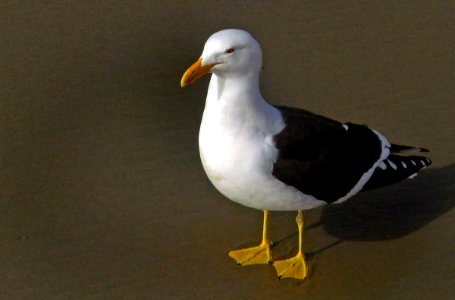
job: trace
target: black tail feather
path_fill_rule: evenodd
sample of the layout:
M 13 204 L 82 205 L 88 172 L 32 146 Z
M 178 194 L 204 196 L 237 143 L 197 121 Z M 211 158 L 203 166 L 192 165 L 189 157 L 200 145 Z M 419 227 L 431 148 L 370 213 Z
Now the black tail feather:
M 391 144 L 390 150 L 392 154 L 396 154 L 401 153 L 403 154 L 408 153 L 424 152 L 428 152 L 430 151 L 424 148 L 419 148 L 408 146 L 393 144 Z

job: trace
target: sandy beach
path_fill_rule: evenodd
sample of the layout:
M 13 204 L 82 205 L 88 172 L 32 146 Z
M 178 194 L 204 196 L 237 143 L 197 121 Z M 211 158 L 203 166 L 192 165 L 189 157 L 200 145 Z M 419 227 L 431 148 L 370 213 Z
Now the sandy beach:
M 455 6 L 453 1 L 286 2 L 198 1 L 96 1 L 51 1 L 22 4 L 10 0 L 0 5 L 0 254 L 0 299 L 455 299 L 455 141 Z M 198 134 L 209 76 L 186 88 L 180 88 L 180 76 L 201 54 L 204 43 L 212 33 L 225 28 L 241 28 L 250 31 L 261 44 L 265 56 L 261 83 L 263 96 L 273 104 L 300 107 L 342 121 L 366 124 L 386 135 L 392 142 L 428 148 L 433 165 L 414 179 L 388 187 L 359 194 L 344 204 L 328 206 L 306 212 L 305 250 L 312 270 L 308 281 L 278 280 L 272 265 L 238 267 L 226 254 L 231 249 L 259 242 L 263 213 L 231 202 L 216 191 L 204 174 L 198 154 Z M 298 248 L 294 212 L 277 212 L 270 215 L 274 257 L 292 255 Z

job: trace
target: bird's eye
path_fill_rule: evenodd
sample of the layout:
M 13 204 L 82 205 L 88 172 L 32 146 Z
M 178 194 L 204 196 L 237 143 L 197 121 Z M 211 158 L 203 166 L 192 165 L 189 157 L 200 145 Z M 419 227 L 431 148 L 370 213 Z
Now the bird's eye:
M 230 54 L 234 52 L 236 50 L 234 48 L 230 48 L 226 50 L 225 53 Z

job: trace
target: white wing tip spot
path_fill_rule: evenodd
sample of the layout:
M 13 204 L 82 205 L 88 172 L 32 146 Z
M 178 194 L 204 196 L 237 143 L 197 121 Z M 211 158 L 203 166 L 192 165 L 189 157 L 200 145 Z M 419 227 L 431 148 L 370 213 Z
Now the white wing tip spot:
M 402 161 L 401 162 L 401 163 L 404 169 L 405 168 L 406 170 L 407 166 L 406 163 Z
M 397 170 L 397 167 L 392 161 L 388 160 L 387 161 L 391 166 L 394 170 Z
M 378 165 L 379 168 L 383 170 L 387 169 L 387 165 L 383 162 L 385 161 L 381 161 Z

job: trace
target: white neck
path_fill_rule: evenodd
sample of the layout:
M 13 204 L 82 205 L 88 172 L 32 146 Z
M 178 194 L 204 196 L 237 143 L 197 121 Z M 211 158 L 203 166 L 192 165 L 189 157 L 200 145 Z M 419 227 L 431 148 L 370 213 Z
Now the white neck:
M 206 105 L 211 105 L 216 103 L 219 105 L 233 105 L 239 107 L 251 106 L 251 105 L 255 106 L 261 104 L 257 102 L 265 102 L 259 90 L 259 79 L 257 74 L 250 74 L 242 76 L 232 76 L 228 77 L 220 76 L 216 74 L 212 74 L 209 86 Z
M 281 115 L 277 109 L 265 101 L 260 92 L 258 75 L 254 76 L 247 76 L 223 78 L 213 73 L 211 79 L 207 96 L 203 120 L 203 124 L 212 124 L 208 126 L 215 124 L 228 124 L 233 128 L 237 128 L 244 125 L 259 128 L 263 131 L 276 133 L 284 127 L 282 120 Z

